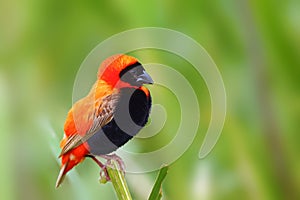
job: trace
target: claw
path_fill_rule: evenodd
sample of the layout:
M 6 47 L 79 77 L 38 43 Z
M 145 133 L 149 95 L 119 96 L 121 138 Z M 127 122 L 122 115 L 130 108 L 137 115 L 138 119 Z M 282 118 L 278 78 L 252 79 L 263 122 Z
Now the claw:
M 89 157 L 93 159 L 101 169 L 100 174 L 100 182 L 106 183 L 104 182 L 110 181 L 110 177 L 109 176 L 106 168 L 106 164 L 104 164 L 95 157 L 96 156 L 91 155 L 87 155 L 87 157 Z
M 99 156 L 101 157 L 107 160 L 108 161 L 104 164 L 95 157 L 96 156 L 90 155 L 85 156 L 93 159 L 98 165 L 101 169 L 100 174 L 100 182 L 103 183 L 104 183 L 111 180 L 108 174 L 107 170 L 107 166 L 114 168 L 114 167 L 111 161 L 114 160 L 118 163 L 119 170 L 118 168 L 118 170 L 122 171 L 123 174 L 125 174 L 125 166 L 123 161 L 120 157 L 115 154 L 110 154 L 112 155 L 103 155 Z
M 118 163 L 119 169 L 117 170 L 123 171 L 121 172 L 125 173 L 125 165 L 123 161 L 120 157 L 115 154 L 110 154 L 112 155 L 103 155 L 99 156 L 107 160 L 107 164 L 111 167 L 114 167 L 111 162 L 113 160 L 114 160 Z

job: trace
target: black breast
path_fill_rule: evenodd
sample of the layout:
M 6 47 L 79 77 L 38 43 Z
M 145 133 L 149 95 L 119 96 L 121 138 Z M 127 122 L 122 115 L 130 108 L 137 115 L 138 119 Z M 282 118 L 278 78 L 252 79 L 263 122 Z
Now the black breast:
M 114 114 L 114 118 L 106 125 L 100 130 L 96 133 L 87 141 L 90 148 L 90 152 L 95 155 L 101 155 L 110 153 L 127 142 L 140 131 L 143 126 L 147 123 L 151 106 L 151 97 L 146 95 L 141 89 L 127 88 L 121 89 L 121 94 Z

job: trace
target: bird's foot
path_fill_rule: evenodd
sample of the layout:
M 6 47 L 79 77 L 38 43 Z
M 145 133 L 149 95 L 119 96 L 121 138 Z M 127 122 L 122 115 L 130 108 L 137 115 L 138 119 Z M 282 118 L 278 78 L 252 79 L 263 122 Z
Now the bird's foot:
M 107 167 L 114 168 L 118 168 L 116 169 L 120 171 L 124 174 L 122 175 L 125 175 L 125 165 L 123 161 L 120 157 L 115 154 L 111 154 L 109 155 L 101 155 L 99 156 L 105 159 L 106 159 L 106 163 L 104 164 L 100 161 L 95 157 L 96 156 L 90 155 L 86 156 L 89 157 L 93 159 L 101 169 L 100 174 L 100 182 L 102 183 L 106 183 L 106 182 L 111 180 L 107 171 Z M 113 161 L 116 161 L 117 165 L 114 164 Z
M 106 166 L 108 166 L 112 168 L 116 168 L 117 167 L 117 170 L 124 172 L 122 173 L 125 174 L 125 165 L 123 161 L 120 157 L 115 154 L 111 154 L 109 155 L 103 155 L 99 156 L 107 160 Z M 112 161 L 116 161 L 117 165 L 118 166 L 114 165 Z
M 107 171 L 107 164 L 104 164 L 100 161 L 95 157 L 95 156 L 91 155 L 86 156 L 89 157 L 93 159 L 101 169 L 100 172 L 100 178 L 99 178 L 101 183 L 107 183 L 105 182 L 110 181 L 110 178 Z

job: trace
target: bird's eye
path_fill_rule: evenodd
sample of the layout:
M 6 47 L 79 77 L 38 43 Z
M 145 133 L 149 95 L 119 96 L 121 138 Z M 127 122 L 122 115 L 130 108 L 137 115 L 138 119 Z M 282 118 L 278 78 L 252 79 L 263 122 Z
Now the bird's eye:
M 133 64 L 128 66 L 120 72 L 119 76 L 120 78 L 125 74 L 130 71 L 131 71 L 132 74 L 132 69 L 139 70 L 137 69 L 142 68 L 142 65 L 138 62 L 137 62 Z
M 142 84 L 136 81 L 138 80 L 139 75 L 143 73 L 144 69 L 140 63 L 136 63 L 132 65 L 127 67 L 127 68 L 121 71 L 120 75 L 120 79 L 125 82 L 129 83 L 129 84 L 138 86 Z

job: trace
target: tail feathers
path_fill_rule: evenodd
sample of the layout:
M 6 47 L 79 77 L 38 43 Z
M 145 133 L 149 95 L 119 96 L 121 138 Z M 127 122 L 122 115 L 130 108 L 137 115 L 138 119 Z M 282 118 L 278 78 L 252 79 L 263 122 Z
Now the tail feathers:
M 63 165 L 62 166 L 59 173 L 56 183 L 56 188 L 58 188 L 61 184 L 62 183 L 67 172 L 67 170 L 66 172 L 68 162 Z

